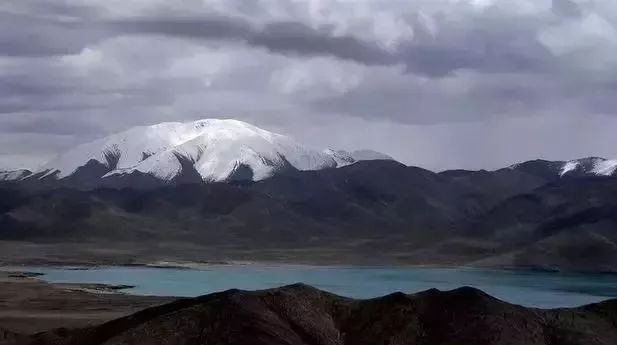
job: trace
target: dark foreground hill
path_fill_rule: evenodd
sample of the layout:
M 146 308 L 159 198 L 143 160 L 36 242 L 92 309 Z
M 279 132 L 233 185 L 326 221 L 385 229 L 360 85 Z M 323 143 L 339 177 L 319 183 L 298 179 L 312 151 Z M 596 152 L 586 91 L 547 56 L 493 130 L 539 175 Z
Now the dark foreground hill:
M 233 290 L 175 302 L 150 309 L 94 327 L 73 330 L 61 329 L 36 335 L 21 343 L 33 345 L 141 345 L 195 345 L 200 344 L 219 345 L 310 345 L 347 344 L 352 345 L 401 344 L 548 345 L 612 345 L 617 343 L 617 299 L 573 309 L 547 310 L 531 309 L 502 302 L 476 289 L 467 287 L 445 292 L 434 289 L 411 295 L 397 293 L 370 300 L 353 300 L 330 294 L 308 286 L 298 284 L 269 290 L 252 292 Z

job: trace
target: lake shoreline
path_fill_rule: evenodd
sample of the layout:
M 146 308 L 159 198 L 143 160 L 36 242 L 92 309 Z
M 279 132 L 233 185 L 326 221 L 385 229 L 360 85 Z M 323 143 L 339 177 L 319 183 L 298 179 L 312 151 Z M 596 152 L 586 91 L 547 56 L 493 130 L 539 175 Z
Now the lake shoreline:
M 31 271 L 25 266 L 0 266 L 0 303 L 3 307 L 0 311 L 0 333 L 26 335 L 57 328 L 80 328 L 98 324 L 137 312 L 146 308 L 186 298 L 139 294 L 132 290 L 135 286 L 126 284 L 76 283 L 68 283 L 48 282 L 45 272 Z M 199 270 L 183 268 L 140 266 L 99 266 L 85 267 L 68 267 L 63 272 L 70 274 L 99 274 L 91 271 L 100 269 L 105 277 L 111 269 L 130 270 L 129 277 L 134 277 L 132 269 L 137 273 L 146 271 L 159 272 L 164 275 L 168 273 L 184 273 L 175 279 L 182 280 Z M 225 276 L 246 272 L 256 269 L 260 272 L 269 272 L 274 269 L 296 271 L 299 277 L 304 277 L 307 271 L 299 265 L 277 265 L 261 266 L 257 263 L 238 265 L 217 263 L 209 266 L 216 267 Z M 461 277 L 470 274 L 482 273 L 479 269 L 466 267 L 462 269 L 449 267 L 441 270 L 434 267 L 424 266 L 416 273 L 423 277 L 437 271 L 444 271 L 447 276 L 463 273 Z M 434 275 L 423 288 L 403 293 L 418 293 L 429 290 L 438 285 L 438 281 L 433 281 Z M 446 291 L 463 286 L 467 286 L 470 281 L 468 276 L 466 280 L 452 279 L 457 283 L 448 288 L 438 287 L 439 290 Z M 236 282 L 231 290 L 264 290 L 261 288 L 245 287 Z M 397 288 L 390 291 L 380 291 L 376 296 L 385 296 L 402 290 Z M 613 295 L 576 305 L 584 305 L 614 298 Z M 490 289 L 481 289 L 502 300 L 507 300 Z M 501 284 L 509 284 L 500 280 L 499 275 L 493 277 L 490 273 L 488 279 L 493 279 Z M 334 268 L 332 274 L 344 281 L 341 272 Z M 529 271 L 529 279 L 535 280 L 537 275 L 543 274 Z M 552 308 L 544 308 L 558 310 L 571 308 L 575 306 L 561 306 Z M 369 276 L 368 280 L 381 276 L 387 278 L 389 273 L 381 273 L 377 276 Z M 205 289 L 196 295 L 206 295 L 213 292 Z M 312 267 L 319 272 L 330 271 L 323 268 Z M 365 271 L 356 267 L 348 270 L 356 272 Z M 218 270 L 204 270 L 204 274 Z M 518 272 L 512 272 L 512 276 L 519 276 Z M 224 288 L 216 291 L 226 291 L 230 289 Z M 501 272 L 503 278 L 504 269 L 493 273 Z M 556 290 L 556 294 L 567 292 Z M 346 296 L 335 291 L 335 295 Z M 46 266 L 53 269 L 58 266 Z M 542 293 L 531 291 L 530 294 Z M 508 301 L 514 304 L 524 304 Z M 366 271 L 373 270 L 366 267 Z
M 489 270 L 511 272 L 534 272 L 564 274 L 580 274 L 617 275 L 617 271 L 564 270 L 555 268 L 536 266 L 482 265 L 464 264 L 460 265 L 438 264 L 365 264 L 343 263 L 328 263 L 322 262 L 308 263 L 304 262 L 300 263 L 281 261 L 256 260 L 252 261 L 237 261 L 233 260 L 225 261 L 165 261 L 134 263 L 122 262 L 116 263 L 112 262 L 100 264 L 84 261 L 62 262 L 52 261 L 40 261 L 36 260 L 5 264 L 0 261 L 0 270 L 24 267 L 48 267 L 55 268 L 59 267 L 76 270 L 87 270 L 111 267 L 127 267 L 146 268 L 169 269 L 200 270 L 221 266 L 248 266 L 271 267 L 299 267 L 346 268 L 418 268 L 458 269 L 481 270 Z
M 296 283 L 305 283 L 339 295 L 354 298 L 373 298 L 396 292 L 413 293 L 433 288 L 446 290 L 466 286 L 478 288 L 511 303 L 533 307 L 552 308 L 573 307 L 617 297 L 617 279 L 614 275 L 490 269 L 469 267 L 436 267 L 432 266 L 396 267 L 312 266 L 285 264 L 218 264 L 175 268 L 168 264 L 161 266 L 75 266 L 66 267 L 52 266 L 0 266 L 0 271 L 20 271 L 25 278 L 31 277 L 52 284 L 61 284 L 63 289 L 102 294 L 123 294 L 139 296 L 171 296 L 192 297 L 231 289 L 258 290 Z
M 95 325 L 142 310 L 149 307 L 172 302 L 178 297 L 142 296 L 123 293 L 123 287 L 103 284 L 58 284 L 45 282 L 40 274 L 31 272 L 15 272 L 0 270 L 0 331 L 9 334 L 27 335 L 58 328 L 74 328 Z
M 468 257 L 453 254 L 448 256 L 436 256 L 416 251 L 406 252 L 373 249 L 368 256 L 351 245 L 345 246 L 288 248 L 282 247 L 255 248 L 222 246 L 214 245 L 206 246 L 181 243 L 162 243 L 155 246 L 132 242 L 115 242 L 111 243 L 95 241 L 56 243 L 0 240 L 0 266 L 78 266 L 83 267 L 110 266 L 145 266 L 181 268 L 206 267 L 213 264 L 256 265 L 287 265 L 341 267 L 417 267 L 462 268 L 468 267 L 484 269 L 513 270 L 552 272 L 596 273 L 617 274 L 617 266 L 571 262 L 545 262 L 533 263 L 517 261 L 513 255 L 488 256 L 482 255 Z

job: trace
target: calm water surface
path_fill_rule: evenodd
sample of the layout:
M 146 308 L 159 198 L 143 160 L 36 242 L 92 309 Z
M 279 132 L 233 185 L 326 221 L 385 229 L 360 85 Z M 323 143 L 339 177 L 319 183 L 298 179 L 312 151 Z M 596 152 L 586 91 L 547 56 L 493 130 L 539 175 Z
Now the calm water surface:
M 486 270 L 458 268 L 383 268 L 287 266 L 235 265 L 216 265 L 201 269 L 147 268 L 143 267 L 107 267 L 84 270 L 76 270 L 72 268 L 27 267 L 23 270 L 45 273 L 43 280 L 60 283 L 95 283 L 135 285 L 127 292 L 144 295 L 196 296 L 233 288 L 255 290 L 302 282 L 344 296 L 360 298 L 377 297 L 397 291 L 412 293 L 434 288 L 448 290 L 463 286 L 473 286 L 505 301 L 526 306 L 548 308 L 577 306 L 617 297 L 617 275 L 599 274 L 575 274 L 540 272 Z

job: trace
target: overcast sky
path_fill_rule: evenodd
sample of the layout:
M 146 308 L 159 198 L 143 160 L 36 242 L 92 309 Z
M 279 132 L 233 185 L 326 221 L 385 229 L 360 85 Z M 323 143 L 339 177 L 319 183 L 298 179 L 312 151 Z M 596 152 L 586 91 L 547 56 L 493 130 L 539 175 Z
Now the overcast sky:
M 67 148 L 136 125 L 207 118 L 234 118 L 289 135 L 311 146 L 347 149 L 371 148 L 388 154 L 405 163 L 435 170 L 451 168 L 491 169 L 534 158 L 562 160 L 594 155 L 617 159 L 617 0 L 600 0 L 192 0 L 4 0 L 0 2 L 0 167 L 34 167 Z

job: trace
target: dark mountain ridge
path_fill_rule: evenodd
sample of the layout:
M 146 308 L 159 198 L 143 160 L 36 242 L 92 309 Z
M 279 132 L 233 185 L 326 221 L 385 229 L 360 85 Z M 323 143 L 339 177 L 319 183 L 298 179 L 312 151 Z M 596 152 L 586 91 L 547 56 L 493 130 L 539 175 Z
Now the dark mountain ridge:
M 355 263 L 359 256 L 374 263 L 459 264 L 595 271 L 617 271 L 617 201 L 617 178 L 598 176 L 547 179 L 545 174 L 518 167 L 494 171 L 437 173 L 391 161 L 361 161 L 342 168 L 307 171 L 294 170 L 257 182 L 183 184 L 153 188 L 100 188 L 92 190 L 79 190 L 71 188 L 27 188 L 22 183 L 5 184 L 0 189 L 0 239 L 52 243 L 135 243 L 146 246 L 161 243 L 186 243 L 196 246 L 214 246 L 252 251 L 254 255 L 274 248 L 292 261 L 298 250 L 318 252 L 325 248 L 339 255 L 340 261 Z M 204 259 L 204 257 L 184 257 L 185 251 L 179 250 L 168 255 L 178 259 Z M 229 252 L 223 251 L 218 259 L 233 257 Z M 588 252 L 592 253 L 583 261 L 576 255 Z M 362 254 L 368 250 L 376 253 L 369 258 Z M 303 261 L 311 262 L 315 257 L 303 256 Z
M 236 183 L 252 183 L 255 177 L 253 168 L 244 164 L 237 164 L 224 180 L 218 181 L 204 180 L 195 167 L 195 158 L 187 157 L 179 153 L 174 153 L 174 159 L 180 167 L 173 177 L 165 179 L 150 173 L 136 170 L 119 174 L 107 174 L 115 170 L 119 157 L 106 155 L 103 163 L 92 158 L 67 176 L 59 176 L 59 171 L 51 171 L 32 172 L 25 170 L 10 172 L 0 172 L 0 183 L 15 182 L 32 189 L 69 188 L 88 190 L 100 188 L 128 188 L 149 189 L 172 185 L 219 182 Z M 484 170 L 465 170 L 459 169 L 442 171 L 437 174 L 447 179 L 469 185 L 486 183 L 502 189 L 509 188 L 514 192 L 518 192 L 529 185 L 536 186 L 549 182 L 572 178 L 617 176 L 617 161 L 596 157 L 590 157 L 569 161 L 551 161 L 540 159 L 528 161 L 492 171 Z M 328 170 L 375 161 L 388 161 L 401 164 L 384 155 L 376 155 L 364 160 L 345 160 L 343 165 L 322 168 L 317 170 Z M 301 172 L 290 163 L 283 156 L 279 156 L 280 162 L 270 178 Z M 274 162 L 268 162 L 268 166 L 275 166 Z M 144 159 L 150 157 L 144 153 Z M 409 167 L 425 170 L 421 168 Z

